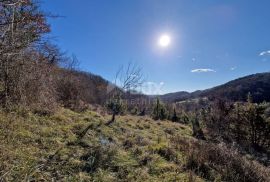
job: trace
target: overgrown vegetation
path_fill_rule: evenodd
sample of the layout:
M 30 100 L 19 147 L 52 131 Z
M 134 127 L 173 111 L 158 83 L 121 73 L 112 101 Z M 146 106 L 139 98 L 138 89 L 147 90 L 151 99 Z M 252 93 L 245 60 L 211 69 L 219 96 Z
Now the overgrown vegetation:
M 105 102 L 108 82 L 101 78 L 101 77 L 75 70 L 78 61 L 75 56 L 68 57 L 59 50 L 56 46 L 52 44 L 45 38 L 46 34 L 50 32 L 50 27 L 47 23 L 47 15 L 39 9 L 39 4 L 34 1 L 28 0 L 2 0 L 0 3 L 0 62 L 0 103 L 3 108 L 10 110 L 21 107 L 25 109 L 27 108 L 33 111 L 45 113 L 54 112 L 58 106 L 63 106 L 80 111 L 87 108 L 89 104 L 101 104 Z
M 42 180 L 51 181 L 52 179 L 59 180 L 82 180 L 113 181 L 117 180 L 122 181 L 165 180 L 182 179 L 188 182 L 189 175 L 189 171 L 184 171 L 181 167 L 185 161 L 180 152 L 172 151 L 177 156 L 177 160 L 170 156 L 167 150 L 170 150 L 169 142 L 169 138 L 177 133 L 184 136 L 192 135 L 189 127 L 179 124 L 174 124 L 167 121 L 161 122 L 157 122 L 147 117 L 121 116 L 113 123 L 109 127 L 105 124 L 110 117 L 109 115 L 102 116 L 97 113 L 88 111 L 81 113 L 76 113 L 66 109 L 62 109 L 50 116 L 40 116 L 29 112 L 19 111 L 8 114 L 4 112 L 0 113 L 1 123 L 0 129 L 1 143 L 1 157 L 0 174 L 1 180 L 7 181 L 22 180 Z
M 46 19 L 47 15 L 39 9 L 39 4 L 30 0 L 1 0 L 0 5 L 0 144 L 0 181 L 251 181 L 270 181 L 270 103 L 257 101 L 269 100 L 269 94 L 264 97 L 265 93 L 259 88 L 268 88 L 267 80 L 268 76 L 256 75 L 264 82 L 258 87 L 252 83 L 245 84 L 241 92 L 236 92 L 234 87 L 241 79 L 227 85 L 230 92 L 226 95 L 222 90 L 223 86 L 203 92 L 197 92 L 192 95 L 207 96 L 175 103 L 168 102 L 164 103 L 158 98 L 154 99 L 136 92 L 136 88 L 142 85 L 143 80 L 140 68 L 129 64 L 126 70 L 120 69 L 116 77 L 121 82 L 112 84 L 100 77 L 92 74 L 76 70 L 77 60 L 76 56 L 68 56 L 62 53 L 57 47 L 44 39 L 45 35 L 51 31 Z M 180 92 L 183 97 L 190 98 L 188 93 Z M 252 85 L 249 90 L 247 85 Z M 239 99 L 241 102 L 233 102 Z M 170 93 L 166 98 L 171 97 Z M 247 100 L 243 101 L 244 96 Z
M 234 148 L 228 148 L 225 144 L 219 145 L 203 142 L 192 137 L 192 131 L 189 126 L 169 121 L 155 121 L 148 117 L 132 116 L 119 116 L 117 120 L 109 126 L 105 124 L 111 116 L 107 114 L 103 116 L 93 111 L 78 113 L 66 109 L 62 109 L 50 116 L 41 116 L 30 112 L 20 111 L 12 113 L 0 112 L 1 127 L 0 125 L 1 155 L 0 176 L 2 181 L 42 180 L 49 181 L 53 180 L 74 181 L 170 181 L 221 181 L 242 181 L 269 181 L 269 169 L 258 163 L 243 156 Z
M 269 119 L 265 112 L 269 106 L 268 104 L 264 103 L 260 104 L 256 104 L 252 103 L 251 94 L 248 97 L 248 102 L 244 103 L 231 103 L 219 100 L 207 107 L 202 110 L 201 115 L 201 119 L 205 125 L 205 129 L 208 135 L 209 139 L 215 142 L 224 142 L 229 144 L 233 143 L 238 146 L 243 152 L 247 152 L 253 155 L 262 154 L 269 156 L 270 149 L 269 147 L 270 141 L 269 130 L 270 126 Z M 269 164 L 269 157 L 267 157 L 265 162 Z

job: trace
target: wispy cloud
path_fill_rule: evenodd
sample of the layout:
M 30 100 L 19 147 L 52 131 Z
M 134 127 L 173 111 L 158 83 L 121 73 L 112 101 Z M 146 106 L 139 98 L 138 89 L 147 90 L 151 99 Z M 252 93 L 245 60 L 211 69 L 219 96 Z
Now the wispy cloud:
M 270 50 L 266 51 L 264 51 L 259 54 L 259 56 L 270 56 Z
M 198 69 L 194 69 L 190 71 L 193 73 L 199 73 L 212 72 L 217 72 L 215 70 L 207 68 L 200 68 Z
M 231 67 L 230 70 L 233 71 L 237 69 L 237 67 Z

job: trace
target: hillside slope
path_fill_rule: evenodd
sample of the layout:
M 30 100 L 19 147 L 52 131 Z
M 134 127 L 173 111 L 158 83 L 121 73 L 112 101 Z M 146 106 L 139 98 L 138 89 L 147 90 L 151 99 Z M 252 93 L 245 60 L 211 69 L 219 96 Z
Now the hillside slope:
M 154 121 L 148 117 L 128 116 L 119 116 L 115 122 L 110 125 L 106 124 L 110 116 L 99 114 L 93 111 L 88 111 L 81 113 L 76 113 L 66 109 L 62 109 L 53 115 L 49 116 L 41 116 L 21 111 L 10 113 L 0 112 L 0 181 L 107 181 L 206 181 L 240 179 L 244 178 L 248 181 L 260 179 L 266 181 L 270 179 L 267 169 L 256 163 L 251 163 L 231 150 L 223 146 L 219 146 L 194 139 L 189 126 L 167 121 Z
M 251 75 L 234 80 L 220 86 L 207 90 L 203 91 L 200 95 L 202 97 L 215 97 L 222 98 L 234 101 L 245 101 L 247 98 L 247 94 L 250 92 L 253 98 L 254 102 L 257 102 L 270 101 L 270 74 L 269 72 L 267 73 L 260 73 Z
M 189 98 L 190 98 L 190 93 L 185 91 L 180 91 L 178 92 L 170 93 L 159 96 L 163 101 L 170 102 L 180 101 L 185 100 Z
M 188 99 L 192 99 L 202 97 L 207 97 L 211 99 L 214 98 L 220 98 L 229 100 L 234 101 L 245 101 L 249 92 L 251 93 L 253 98 L 254 102 L 261 102 L 265 101 L 270 102 L 270 73 L 268 72 L 266 73 L 259 73 L 251 75 L 236 79 L 222 85 L 212 88 L 200 91 L 190 92 L 192 93 L 184 92 L 179 92 L 162 95 L 160 97 L 163 101 L 168 102 L 173 102 L 182 101 Z
M 192 92 L 181 91 L 172 93 L 170 93 L 162 95 L 159 96 L 162 101 L 172 103 L 170 102 L 174 102 L 183 101 L 189 99 L 200 97 L 200 94 L 203 92 L 199 90 L 198 91 Z
M 100 115 L 91 111 L 79 114 L 71 111 L 63 109 L 54 115 L 47 117 L 35 115 L 30 113 L 0 114 L 0 141 L 1 145 L 0 150 L 1 154 L 0 159 L 0 181 L 7 181 L 40 180 L 51 181 L 51 179 L 69 181 L 113 181 L 122 179 L 124 181 L 158 181 L 158 179 L 168 180 L 181 179 L 188 182 L 189 173 L 181 170 L 179 165 L 163 156 L 159 151 L 168 147 L 168 139 L 174 132 L 187 137 L 191 135 L 191 129 L 184 125 L 167 122 L 155 122 L 149 118 L 126 116 L 122 116 L 111 126 L 105 126 L 109 117 Z M 180 164 L 185 160 L 180 152 L 175 154 L 178 158 Z

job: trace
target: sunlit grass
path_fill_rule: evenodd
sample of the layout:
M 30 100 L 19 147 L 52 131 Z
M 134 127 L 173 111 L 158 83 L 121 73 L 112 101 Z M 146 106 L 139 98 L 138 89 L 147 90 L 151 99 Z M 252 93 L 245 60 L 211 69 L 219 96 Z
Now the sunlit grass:
M 140 181 L 159 181 L 159 179 L 171 181 L 178 180 L 188 181 L 189 177 L 189 172 L 182 169 L 184 158 L 180 152 L 175 151 L 174 155 L 175 159 L 171 159 L 166 156 L 166 151 L 173 150 L 170 146 L 169 140 L 171 136 L 180 135 L 188 137 L 191 136 L 191 130 L 188 126 L 168 121 L 155 121 L 148 117 L 130 116 L 119 116 L 113 124 L 109 126 L 105 125 L 111 116 L 104 116 L 92 111 L 87 111 L 83 113 L 78 113 L 65 109 L 61 109 L 52 116 L 41 116 L 30 113 L 22 115 L 16 112 L 8 114 L 4 112 L 0 113 L 0 137 L 1 145 L 0 149 L 1 153 L 1 178 L 8 181 L 19 180 L 45 180 L 49 181 L 53 179 L 67 181 L 90 180 L 113 181 L 117 180 Z M 88 127 L 89 129 L 84 136 L 79 136 Z

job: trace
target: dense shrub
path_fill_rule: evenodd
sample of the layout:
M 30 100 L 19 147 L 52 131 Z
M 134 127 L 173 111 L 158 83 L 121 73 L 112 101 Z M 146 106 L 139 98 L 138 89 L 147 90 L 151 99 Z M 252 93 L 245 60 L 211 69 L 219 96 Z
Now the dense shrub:
M 185 168 L 192 170 L 197 174 L 208 180 L 214 180 L 220 175 L 222 181 L 244 181 L 248 182 L 261 181 L 270 181 L 270 172 L 268 168 L 254 161 L 251 161 L 244 157 L 239 154 L 238 151 L 232 148 L 228 148 L 225 144 L 221 144 L 217 145 L 205 142 L 192 139 L 185 138 L 179 137 L 172 137 L 171 141 L 175 147 L 179 150 L 183 152 L 187 155 Z

